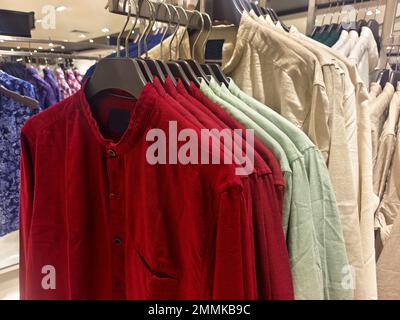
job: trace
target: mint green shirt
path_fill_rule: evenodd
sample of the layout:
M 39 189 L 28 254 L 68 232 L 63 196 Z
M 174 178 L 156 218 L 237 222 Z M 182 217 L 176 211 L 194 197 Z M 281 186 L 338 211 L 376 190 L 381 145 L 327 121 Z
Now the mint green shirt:
M 314 223 L 317 234 L 319 254 L 321 258 L 324 281 L 324 299 L 353 299 L 354 290 L 344 288 L 342 284 L 343 276 L 342 270 L 349 265 L 339 212 L 334 191 L 325 162 L 321 153 L 302 130 L 298 128 L 289 121 L 274 111 L 252 97 L 241 91 L 239 87 L 231 80 L 229 86 L 229 91 L 255 111 L 281 129 L 284 133 L 296 146 L 304 158 L 310 188 L 312 211 Z
M 215 81 L 211 79 L 209 87 L 203 79 L 200 87 L 201 91 L 247 128 L 254 129 L 256 136 L 274 153 L 281 165 L 284 176 L 286 180 L 286 185 L 283 214 L 283 226 L 285 233 L 291 265 L 295 295 L 296 299 L 324 299 L 321 263 L 319 255 L 311 208 L 311 200 L 309 191 L 307 174 L 303 163 L 302 156 L 291 141 L 283 136 L 277 128 L 271 130 L 272 123 L 268 123 L 261 117 L 254 117 L 255 113 L 239 99 L 232 95 L 227 88 L 220 87 Z

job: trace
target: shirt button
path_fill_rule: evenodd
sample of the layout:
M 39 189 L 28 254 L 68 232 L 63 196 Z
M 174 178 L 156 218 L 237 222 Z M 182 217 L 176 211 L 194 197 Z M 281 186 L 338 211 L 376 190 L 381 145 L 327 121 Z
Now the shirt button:
M 122 240 L 121 239 L 117 237 L 116 239 L 115 237 L 113 241 L 116 246 L 120 246 L 122 244 Z
M 109 157 L 114 158 L 118 155 L 116 153 L 113 149 L 109 149 L 108 152 Z

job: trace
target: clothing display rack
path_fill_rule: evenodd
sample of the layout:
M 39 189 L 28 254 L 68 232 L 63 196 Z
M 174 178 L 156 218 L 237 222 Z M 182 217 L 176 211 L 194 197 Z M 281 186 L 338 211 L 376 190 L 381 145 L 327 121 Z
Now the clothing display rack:
M 18 51 L 0 50 L 0 56 L 12 56 L 21 57 L 42 58 L 55 59 L 59 58 L 66 59 L 92 60 L 95 61 L 100 60 L 101 56 L 97 57 L 93 56 L 86 56 L 74 54 L 51 53 L 38 52 L 22 51 Z
M 389 37 L 393 29 L 395 21 L 397 9 L 397 1 L 385 0 L 379 3 L 382 4 L 386 4 L 385 14 L 382 26 L 382 39 L 385 39 Z M 309 34 L 311 33 L 315 25 L 317 11 L 320 7 L 321 1 L 319 0 L 309 0 L 308 12 L 307 21 L 307 26 L 306 33 Z M 325 2 L 323 7 L 326 8 L 332 6 L 340 6 L 366 3 L 371 1 L 365 1 L 341 0 L 335 1 L 329 1 L 329 5 Z
M 182 26 L 186 26 L 190 29 L 197 30 L 202 30 L 202 23 L 200 18 L 195 14 L 191 11 L 185 10 L 188 20 L 187 21 L 183 14 L 178 17 L 173 17 L 173 21 L 175 24 L 178 23 Z M 106 7 L 111 13 L 123 15 L 127 15 L 127 8 L 126 1 L 118 0 L 109 0 Z M 154 8 L 155 14 L 155 21 L 169 23 L 167 14 L 165 13 L 165 9 L 161 10 L 162 4 L 152 1 L 151 2 Z M 150 10 L 148 6 L 142 6 L 138 15 L 134 13 L 137 17 L 142 18 L 148 19 L 152 18 Z M 199 10 L 203 13 L 204 11 Z

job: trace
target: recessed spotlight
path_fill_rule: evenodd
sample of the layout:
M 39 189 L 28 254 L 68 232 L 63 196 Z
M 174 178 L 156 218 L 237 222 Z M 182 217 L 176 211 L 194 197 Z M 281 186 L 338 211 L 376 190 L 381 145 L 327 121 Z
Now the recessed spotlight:
M 68 41 L 70 40 L 67 39 L 63 40 L 63 42 L 70 42 Z
M 52 47 L 55 45 L 53 43 L 49 43 L 49 46 Z
M 107 39 L 110 39 L 110 36 L 108 34 Z
M 106 27 L 105 27 L 100 30 L 104 33 L 108 33 L 110 30 Z
M 61 46 L 61 50 L 62 48 L 64 51 L 65 47 L 66 46 Z
M 92 39 L 90 39 L 89 42 L 92 43 L 95 41 Z
M 18 51 L 20 49 L 22 48 L 19 46 L 17 46 Z
M 14 50 L 12 47 L 11 49 L 12 53 Z
M 78 37 L 82 38 L 86 38 L 86 35 L 84 34 L 80 34 L 80 36 Z
M 38 49 L 41 50 L 44 48 L 40 46 L 39 45 Z
M 39 52 L 35 49 L 34 52 L 35 53 Z
M 65 11 L 66 9 L 66 7 L 62 5 L 63 6 L 60 6 L 56 7 L 56 11 L 59 12 Z
M 16 61 L 18 62 L 22 62 L 24 60 L 22 58 L 18 58 Z
M 42 19 L 38 19 L 37 18 L 36 23 L 41 23 L 42 21 Z
M 53 52 L 56 50 L 53 48 L 49 49 Z

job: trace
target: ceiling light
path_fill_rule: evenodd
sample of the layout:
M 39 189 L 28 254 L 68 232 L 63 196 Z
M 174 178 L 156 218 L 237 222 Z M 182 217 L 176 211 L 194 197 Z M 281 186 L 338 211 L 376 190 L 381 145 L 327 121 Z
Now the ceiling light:
M 61 46 L 61 49 L 65 49 L 65 46 Z
M 18 58 L 16 61 L 18 62 L 22 62 L 24 60 L 22 58 Z
M 108 34 L 107 39 L 110 39 L 110 36 Z
M 84 34 L 80 34 L 80 36 L 78 37 L 82 38 L 86 38 L 86 35 Z
M 41 50 L 44 48 L 40 46 L 39 45 L 38 49 Z
M 42 19 L 38 19 L 37 18 L 36 23 L 41 23 L 42 21 Z
M 92 39 L 90 39 L 89 42 L 92 43 L 95 41 Z
M 108 33 L 110 30 L 106 27 L 105 27 L 100 30 L 104 33 Z
M 116 52 L 116 50 L 111 51 L 115 54 Z
M 257 5 L 259 4 L 259 1 L 254 1 L 254 4 Z
M 374 13 L 370 10 L 368 10 L 366 14 L 368 16 L 374 15 L 372 14 Z
M 14 50 L 12 47 L 11 49 L 12 53 Z
M 69 42 L 69 40 L 67 38 L 66 40 L 62 40 L 65 42 Z
M 54 48 L 49 49 L 53 52 L 54 52 Z
M 49 43 L 49 46 L 52 47 L 55 45 L 53 43 Z
M 20 49 L 22 48 L 19 46 L 17 46 L 18 51 Z
M 2 39 L 0 39 L 0 42 L 3 43 L 5 41 Z
M 34 52 L 35 53 L 39 52 L 35 49 Z
M 56 6 L 56 11 L 59 12 L 65 11 L 66 9 L 66 7 L 64 6 L 58 6 L 57 8 Z

